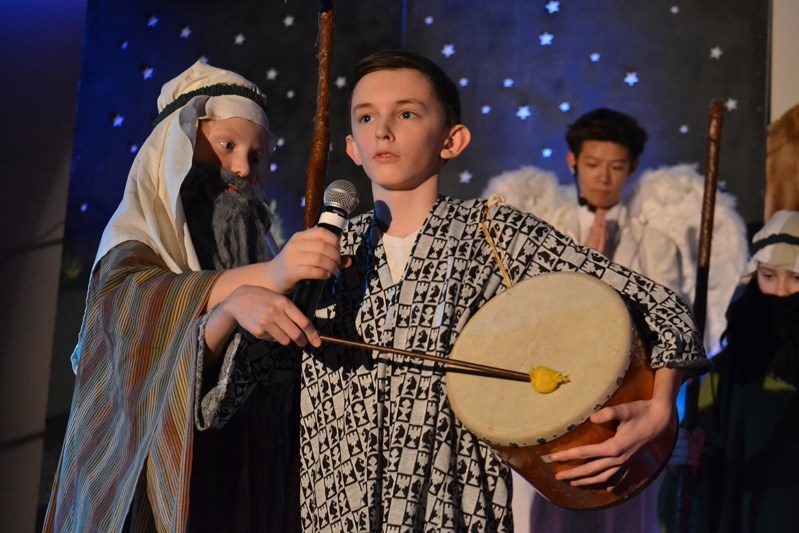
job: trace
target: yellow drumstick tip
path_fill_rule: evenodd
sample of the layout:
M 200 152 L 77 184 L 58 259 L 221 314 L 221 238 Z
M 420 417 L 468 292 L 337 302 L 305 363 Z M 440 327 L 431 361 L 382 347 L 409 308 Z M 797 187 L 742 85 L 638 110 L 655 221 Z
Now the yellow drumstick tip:
M 543 394 L 547 394 L 553 392 L 563 383 L 569 383 L 568 377 L 550 368 L 543 366 L 533 367 L 530 371 L 530 378 L 533 389 L 537 392 Z

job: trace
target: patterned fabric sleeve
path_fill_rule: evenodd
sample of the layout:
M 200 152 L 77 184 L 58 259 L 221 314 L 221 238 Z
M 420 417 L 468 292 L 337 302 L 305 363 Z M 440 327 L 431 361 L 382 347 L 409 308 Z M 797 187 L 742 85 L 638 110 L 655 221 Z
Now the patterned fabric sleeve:
M 195 389 L 198 393 L 195 402 L 195 425 L 200 431 L 224 426 L 244 403 L 258 384 L 280 382 L 290 379 L 299 371 L 299 356 L 286 349 L 274 350 L 272 344 L 254 338 L 243 330 L 235 332 L 227 345 L 216 384 L 206 392 L 204 388 L 212 385 L 203 382 L 202 368 L 206 348 L 204 338 L 204 332 L 208 314 L 201 321 L 199 331 L 197 373 L 195 379 Z
M 518 280 L 545 272 L 560 271 L 579 271 L 596 277 L 609 285 L 619 292 L 633 313 L 633 318 L 646 324 L 645 337 L 651 347 L 651 367 L 656 368 L 665 367 L 685 369 L 698 372 L 705 372 L 710 366 L 691 312 L 685 303 L 671 290 L 647 278 L 609 260 L 601 254 L 577 244 L 545 222 L 507 206 L 499 206 L 489 212 L 489 226 L 498 246 L 502 251 L 512 279 Z

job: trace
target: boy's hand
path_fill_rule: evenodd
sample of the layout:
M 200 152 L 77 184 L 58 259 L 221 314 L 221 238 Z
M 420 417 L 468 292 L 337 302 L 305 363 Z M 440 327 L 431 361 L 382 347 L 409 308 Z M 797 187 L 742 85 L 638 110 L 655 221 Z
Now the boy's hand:
M 302 280 L 314 279 L 325 280 L 336 274 L 340 266 L 348 266 L 348 261 L 342 262 L 339 249 L 339 238 L 327 229 L 317 227 L 295 233 L 275 258 L 267 263 L 267 288 L 281 294 L 287 294 Z
M 285 296 L 261 287 L 245 285 L 237 289 L 214 310 L 226 316 L 228 321 L 233 321 L 259 339 L 278 342 L 283 345 L 294 343 L 302 348 L 309 343 L 316 347 L 321 346 L 321 340 L 317 331 L 309 319 Z
M 550 459 L 557 462 L 563 462 L 571 460 L 587 460 L 585 464 L 560 472 L 556 475 L 557 479 L 568 482 L 573 486 L 606 485 L 607 490 L 612 491 L 628 474 L 630 461 L 637 452 L 667 429 L 676 413 L 674 403 L 654 398 L 654 399 L 637 401 L 604 408 L 593 414 L 590 419 L 593 423 L 602 424 L 614 421 L 618 423 L 615 435 L 602 443 L 582 446 L 550 454 Z

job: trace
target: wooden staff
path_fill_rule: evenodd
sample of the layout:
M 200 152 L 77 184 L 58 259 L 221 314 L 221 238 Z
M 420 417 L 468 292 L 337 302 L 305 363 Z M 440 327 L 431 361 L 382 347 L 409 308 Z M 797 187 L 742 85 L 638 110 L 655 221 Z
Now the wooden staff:
M 694 304 L 694 313 L 698 329 L 703 335 L 705 331 L 707 308 L 708 284 L 715 203 L 718 174 L 718 168 L 721 133 L 723 121 L 723 103 L 714 99 L 710 106 L 708 133 L 708 147 L 699 240 L 698 260 Z M 682 464 L 677 470 L 676 515 L 678 531 L 687 532 L 690 525 L 690 517 L 696 482 L 692 467 Z M 698 378 L 690 378 L 686 383 L 684 416 L 682 424 L 684 431 L 691 432 L 697 425 L 698 398 L 700 383 Z
M 305 217 L 305 227 L 310 228 L 316 224 L 322 209 L 324 184 L 326 179 L 326 174 L 330 141 L 329 119 L 330 62 L 332 46 L 334 21 L 334 11 L 333 0 L 322 0 L 319 17 L 319 27 L 317 56 L 318 62 L 318 76 L 316 109 L 310 154 L 306 174 Z

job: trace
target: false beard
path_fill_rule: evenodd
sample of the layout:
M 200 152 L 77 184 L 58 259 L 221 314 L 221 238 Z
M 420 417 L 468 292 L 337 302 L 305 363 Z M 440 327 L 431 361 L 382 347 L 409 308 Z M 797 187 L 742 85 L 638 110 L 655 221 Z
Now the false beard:
M 268 260 L 270 256 L 266 242 L 267 235 L 271 224 L 271 214 L 267 206 L 252 185 L 228 170 L 218 166 L 194 162 L 182 184 L 180 194 L 189 231 L 201 268 L 206 269 L 228 269 Z

